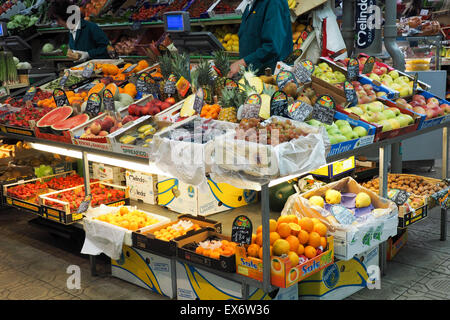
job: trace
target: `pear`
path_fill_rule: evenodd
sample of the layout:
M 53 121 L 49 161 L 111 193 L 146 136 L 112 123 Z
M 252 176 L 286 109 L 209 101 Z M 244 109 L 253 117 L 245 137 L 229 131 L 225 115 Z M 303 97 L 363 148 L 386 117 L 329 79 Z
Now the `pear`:
M 325 195 L 325 199 L 328 204 L 340 204 L 341 200 L 341 194 L 340 192 L 333 189 L 328 189 L 330 190 L 327 190 Z
M 324 199 L 322 197 L 318 196 L 312 196 L 309 200 L 309 204 L 311 205 L 315 205 L 323 208 L 324 206 Z
M 370 206 L 371 202 L 371 198 L 370 197 L 367 193 L 363 192 L 359 192 L 361 193 L 358 193 L 355 200 L 355 204 L 356 208 L 364 208 Z

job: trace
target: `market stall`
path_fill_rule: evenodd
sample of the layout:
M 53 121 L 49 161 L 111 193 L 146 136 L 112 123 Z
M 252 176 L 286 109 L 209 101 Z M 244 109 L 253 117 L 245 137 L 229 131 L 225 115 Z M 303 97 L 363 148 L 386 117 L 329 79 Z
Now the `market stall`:
M 447 98 L 430 93 L 430 85 L 413 74 L 395 68 L 373 55 L 363 53 L 343 58 L 330 52 L 315 60 L 295 53 L 261 76 L 252 68 L 242 68 L 237 78 L 227 78 L 231 65 L 239 55 L 239 40 L 236 27 L 246 2 L 214 2 L 180 1 L 132 6 L 112 5 L 113 1 L 83 7 L 83 12 L 104 29 L 116 33 L 114 49 L 118 55 L 111 59 L 92 59 L 79 64 L 68 58 L 52 79 L 42 84 L 27 82 L 25 92 L 11 94 L 12 85 L 19 83 L 19 62 L 10 51 L 0 52 L 0 78 L 6 90 L 0 106 L 1 137 L 21 142 L 11 149 L 7 143 L 0 146 L 5 179 L 1 180 L 3 203 L 67 227 L 84 229 L 86 238 L 81 253 L 90 255 L 92 271 L 96 275 L 96 256 L 103 253 L 110 258 L 113 276 L 173 299 L 279 299 L 320 298 L 327 290 L 317 284 L 342 264 L 355 271 L 376 264 L 385 275 L 386 260 L 394 255 L 393 242 L 398 243 L 408 226 L 425 219 L 430 208 L 442 206 L 441 240 L 446 240 L 448 155 L 448 126 L 450 122 L 450 106 Z M 388 174 L 392 147 L 402 141 L 442 129 L 442 179 Z M 165 32 L 150 41 L 145 30 L 160 28 L 171 33 L 163 14 L 181 9 L 191 14 L 191 28 L 213 28 L 199 47 L 218 47 L 208 57 L 175 47 Z M 289 1 L 295 45 L 307 51 L 317 32 L 315 28 L 325 1 L 314 1 L 310 9 L 316 16 L 311 24 L 304 17 L 298 1 Z M 65 164 L 46 170 L 46 162 L 32 163 L 36 170 L 29 171 L 30 164 L 16 163 L 32 149 L 78 159 L 77 174 Z M 355 156 L 378 152 L 378 176 L 358 182 L 350 176 L 355 168 Z M 60 62 L 66 59 L 66 48 L 59 43 L 46 43 L 41 53 L 43 60 Z M 46 23 L 39 25 L 37 33 L 42 36 L 65 31 Z M 356 291 L 338 290 L 335 297 L 344 298 Z M 139 38 L 126 38 L 130 28 Z M 364 282 L 376 281 L 366 272 Z M 366 264 L 354 264 L 362 256 Z M 24 28 L 10 23 L 11 30 Z M 279 201 L 279 210 L 273 210 L 273 204 Z M 338 287 L 353 284 L 333 283 Z

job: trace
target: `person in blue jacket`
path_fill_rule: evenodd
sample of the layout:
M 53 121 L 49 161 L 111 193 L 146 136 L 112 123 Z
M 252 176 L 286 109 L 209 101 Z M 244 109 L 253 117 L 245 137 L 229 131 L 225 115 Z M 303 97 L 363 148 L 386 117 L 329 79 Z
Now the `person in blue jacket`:
M 263 73 L 265 68 L 270 67 L 273 72 L 278 61 L 281 61 L 288 57 L 293 51 L 292 34 L 292 29 L 288 4 L 286 0 L 250 0 L 250 2 L 244 11 L 238 35 L 239 37 L 239 43 L 240 59 L 231 65 L 228 76 L 232 77 L 240 71 L 240 66 L 246 67 L 252 65 L 254 69 L 258 69 L 260 75 Z
M 108 47 L 110 47 L 110 42 L 107 36 L 97 24 L 83 19 L 78 7 L 73 5 L 72 1 L 68 0 L 56 0 L 51 3 L 49 10 L 49 17 L 54 20 L 56 20 L 59 26 L 69 29 L 69 47 L 73 52 L 77 53 L 80 58 L 75 62 L 78 63 L 91 59 L 111 59 L 110 53 L 108 51 Z

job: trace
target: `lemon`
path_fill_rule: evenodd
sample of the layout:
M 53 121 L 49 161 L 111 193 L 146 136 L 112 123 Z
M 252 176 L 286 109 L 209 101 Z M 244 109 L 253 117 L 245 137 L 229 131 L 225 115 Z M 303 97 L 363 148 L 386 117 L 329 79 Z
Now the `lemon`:
M 226 34 L 224 38 L 224 40 L 228 42 L 231 38 L 231 34 Z
M 239 41 L 239 39 L 238 35 L 234 34 L 231 36 L 231 40 L 232 39 L 236 41 Z

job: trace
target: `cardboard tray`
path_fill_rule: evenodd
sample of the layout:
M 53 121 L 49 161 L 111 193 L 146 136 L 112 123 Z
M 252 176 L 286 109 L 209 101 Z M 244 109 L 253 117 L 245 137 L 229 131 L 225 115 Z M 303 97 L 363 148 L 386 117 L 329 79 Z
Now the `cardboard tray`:
M 231 237 L 226 236 L 216 232 L 214 229 L 207 228 L 207 229 L 195 234 L 183 237 L 177 241 L 178 243 L 177 256 L 185 260 L 186 260 L 203 265 L 212 269 L 218 270 L 220 271 L 234 273 L 236 270 L 236 261 L 235 254 L 229 256 L 225 256 L 221 255 L 220 259 L 216 259 L 202 255 L 196 253 L 196 252 L 183 247 L 189 244 L 195 242 L 201 242 L 205 240 L 210 237 L 216 237 L 225 240 L 231 241 Z
M 213 228 L 216 232 L 221 233 L 222 231 L 222 224 L 218 222 L 204 218 L 204 217 L 185 214 L 186 215 L 180 215 L 177 220 L 155 228 L 150 228 L 141 233 L 142 232 L 133 232 L 132 237 L 132 246 L 142 250 L 157 254 L 162 254 L 165 256 L 175 256 L 177 253 L 178 241 L 188 236 L 190 236 L 202 231 L 206 228 Z M 185 236 L 176 238 L 170 241 L 165 241 L 158 239 L 154 236 L 153 232 L 163 229 L 171 225 L 175 224 L 180 220 L 189 220 L 203 228 L 197 231 L 190 230 Z
M 330 235 L 327 239 L 327 248 L 323 253 L 297 266 L 292 266 L 290 260 L 287 256 L 279 257 L 275 256 L 271 257 L 271 284 L 281 288 L 287 288 L 312 275 L 330 265 L 334 263 L 334 238 Z M 263 281 L 263 262 L 261 259 L 247 256 L 245 247 L 239 246 L 236 249 L 236 271 L 237 273 L 254 279 L 259 281 Z
M 391 261 L 399 251 L 407 242 L 408 235 L 408 231 L 406 227 L 405 229 L 401 229 L 397 235 L 388 239 L 387 248 L 387 261 Z

